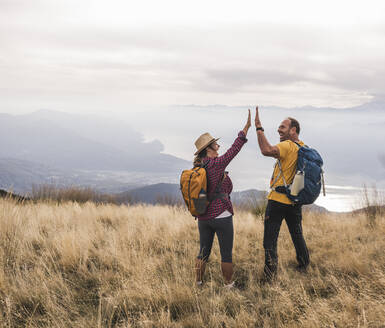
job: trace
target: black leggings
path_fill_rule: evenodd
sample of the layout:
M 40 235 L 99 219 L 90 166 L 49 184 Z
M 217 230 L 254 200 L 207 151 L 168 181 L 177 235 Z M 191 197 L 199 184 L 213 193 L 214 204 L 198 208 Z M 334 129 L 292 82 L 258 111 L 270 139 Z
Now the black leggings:
M 207 261 L 210 255 L 212 247 L 215 232 L 217 234 L 220 250 L 221 258 L 222 262 L 232 263 L 232 253 L 234 232 L 233 227 L 233 223 L 232 216 L 224 218 L 213 219 L 207 220 L 202 220 L 198 221 L 198 225 L 200 237 L 200 250 L 197 258 L 202 260 Z

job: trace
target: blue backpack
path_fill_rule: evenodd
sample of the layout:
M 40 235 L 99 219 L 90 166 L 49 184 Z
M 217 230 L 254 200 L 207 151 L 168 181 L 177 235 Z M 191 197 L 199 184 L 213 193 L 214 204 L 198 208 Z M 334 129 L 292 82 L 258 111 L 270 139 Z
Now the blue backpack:
M 323 193 L 325 197 L 325 191 L 323 173 L 322 167 L 323 161 L 320 155 L 316 150 L 306 146 L 302 146 L 295 142 L 298 147 L 298 156 L 296 174 L 291 185 L 288 186 L 283 175 L 280 160 L 277 161 L 279 166 L 280 172 L 283 178 L 285 186 L 279 186 L 272 189 L 278 192 L 286 194 L 289 199 L 295 204 L 303 205 L 308 204 L 312 204 L 319 196 L 321 189 L 321 184 L 323 187 Z M 292 188 L 299 180 L 300 189 L 293 193 Z M 278 181 L 279 174 L 276 179 Z M 299 189 L 297 185 L 295 189 Z

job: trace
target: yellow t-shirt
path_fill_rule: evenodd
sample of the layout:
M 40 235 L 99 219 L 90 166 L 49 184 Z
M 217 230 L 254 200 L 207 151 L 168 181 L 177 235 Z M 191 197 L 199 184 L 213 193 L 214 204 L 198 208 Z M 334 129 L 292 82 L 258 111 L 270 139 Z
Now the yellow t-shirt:
M 276 145 L 280 151 L 280 157 L 281 165 L 284 177 L 287 184 L 291 184 L 294 178 L 296 171 L 297 159 L 297 155 L 299 147 L 293 142 L 289 140 L 286 140 Z M 268 195 L 268 199 L 271 200 L 286 204 L 293 204 L 286 195 L 272 190 Z M 270 182 L 270 187 L 272 187 L 271 183 L 272 184 L 275 180 L 280 171 L 278 164 L 277 162 L 274 169 L 272 178 Z M 273 187 L 282 186 L 284 185 L 282 174 L 275 183 Z M 302 146 L 305 144 L 301 141 L 297 142 Z

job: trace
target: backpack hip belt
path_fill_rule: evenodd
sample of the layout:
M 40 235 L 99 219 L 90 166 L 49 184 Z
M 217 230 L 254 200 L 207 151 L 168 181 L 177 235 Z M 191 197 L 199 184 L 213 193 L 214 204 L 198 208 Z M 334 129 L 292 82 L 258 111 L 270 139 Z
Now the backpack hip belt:
M 220 193 L 214 192 L 216 193 L 213 193 L 209 195 L 208 196 L 208 201 L 211 202 L 217 199 L 228 200 L 229 200 L 229 195 L 226 193 Z

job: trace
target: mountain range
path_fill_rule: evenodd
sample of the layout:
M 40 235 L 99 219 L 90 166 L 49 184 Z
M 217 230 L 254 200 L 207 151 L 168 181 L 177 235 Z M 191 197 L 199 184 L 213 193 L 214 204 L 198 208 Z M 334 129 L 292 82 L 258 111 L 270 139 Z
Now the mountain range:
M 0 114 L 0 187 L 22 193 L 30 192 L 33 184 L 44 184 L 51 183 L 59 186 L 78 185 L 86 185 L 105 192 L 113 192 L 126 191 L 134 187 L 165 181 L 176 181 L 181 170 L 188 167 L 190 163 L 177 157 L 162 153 L 163 145 L 157 140 L 150 142 L 145 142 L 143 136 L 128 124 L 113 119 L 108 120 L 94 116 L 77 115 L 45 110 L 41 110 L 28 115 L 20 115 Z
M 180 186 L 177 184 L 160 183 L 137 188 L 136 188 L 126 192 L 120 193 L 116 195 L 118 200 L 124 203 L 129 202 L 133 203 L 138 202 L 149 204 L 157 204 L 157 203 L 173 205 L 174 204 L 183 204 L 184 202 L 181 195 Z M 266 199 L 266 192 L 264 191 L 253 189 L 231 192 L 231 200 L 234 205 L 246 208 L 252 208 L 258 204 L 262 204 Z M 325 208 L 314 204 L 304 206 L 305 209 L 322 213 L 328 212 Z
M 160 183 L 158 184 L 150 185 L 115 194 L 114 195 L 94 193 L 90 194 L 87 190 L 88 199 L 86 198 L 81 199 L 81 201 L 89 200 L 96 201 L 113 201 L 114 204 L 134 204 L 139 203 L 155 205 L 157 204 L 166 205 L 180 205 L 184 206 L 184 202 L 180 192 L 179 185 L 175 184 Z M 252 210 L 259 207 L 263 208 L 264 204 L 266 204 L 266 192 L 253 189 L 244 191 L 234 192 L 231 195 L 232 204 L 245 210 Z M 0 190 L 0 198 L 11 198 L 20 201 L 26 201 L 31 200 L 31 197 L 26 197 L 1 189 Z M 321 213 L 325 213 L 329 211 L 323 207 L 312 204 L 310 205 L 305 205 L 303 210 Z
M 61 169 L 106 170 L 151 171 L 166 172 L 181 168 L 187 162 L 174 156 L 161 153 L 163 146 L 159 141 L 145 142 L 140 134 L 127 124 L 112 120 L 110 121 L 94 116 L 84 116 L 43 110 L 26 115 L 20 115 L 16 116 L 7 114 L 0 114 L 0 158 L 11 158 L 43 163 Z

